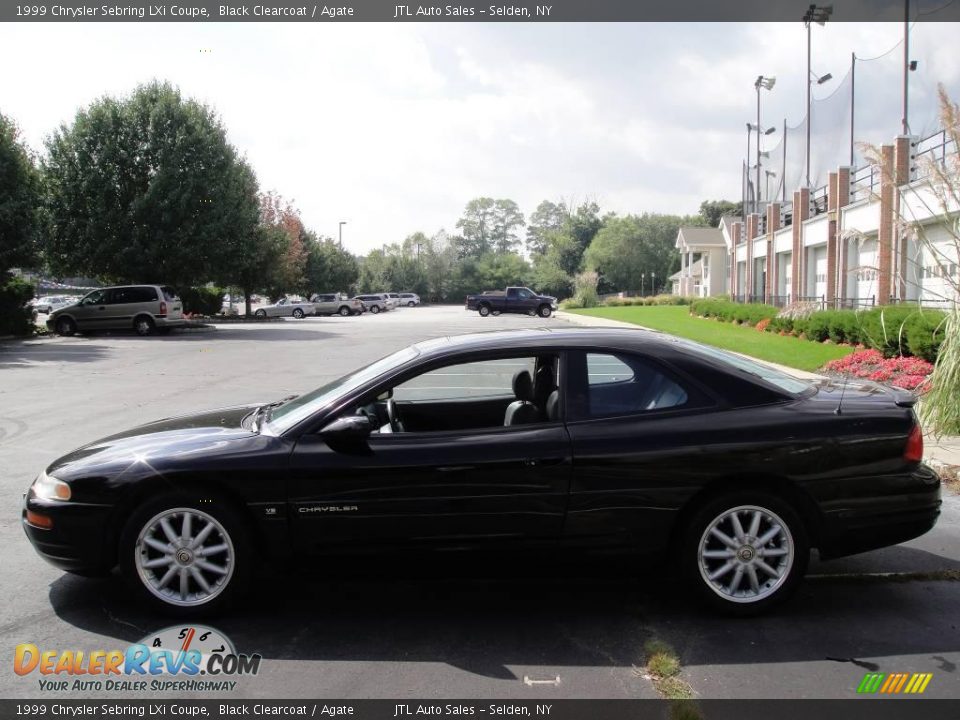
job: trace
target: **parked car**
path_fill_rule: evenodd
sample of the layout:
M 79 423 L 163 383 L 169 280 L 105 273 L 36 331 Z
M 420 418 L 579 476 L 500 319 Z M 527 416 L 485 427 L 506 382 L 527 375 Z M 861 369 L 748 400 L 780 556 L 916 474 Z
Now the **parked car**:
M 21 524 L 38 553 L 58 568 L 81 574 L 109 573 L 117 564 L 134 592 L 157 608 L 185 617 L 220 610 L 250 585 L 255 557 L 296 572 L 318 555 L 454 549 L 522 554 L 549 547 L 560 553 L 622 551 L 667 557 L 697 598 L 735 615 L 759 612 L 786 598 L 802 580 L 811 547 L 827 559 L 903 542 L 931 530 L 941 509 L 939 476 L 922 463 L 923 441 L 910 393 L 867 382 L 798 379 L 741 356 L 650 331 L 587 328 L 497 332 L 433 339 L 408 347 L 299 397 L 160 420 L 86 445 L 48 464 L 25 494 Z
M 409 307 L 414 307 L 420 305 L 421 301 L 419 295 L 412 293 L 400 293 L 399 296 L 401 303 L 406 305 Z
M 465 309 L 478 312 L 481 316 L 486 317 L 491 314 L 506 313 L 536 314 L 544 318 L 549 317 L 553 311 L 557 310 L 557 298 L 550 296 L 540 295 L 525 287 L 509 287 L 504 291 L 485 292 L 479 295 L 468 295 L 465 302 Z
M 312 298 L 315 308 L 315 314 L 320 315 L 330 315 L 337 314 L 345 317 L 356 314 L 358 315 L 363 312 L 363 307 L 361 301 L 355 298 L 351 299 L 345 293 L 329 293 L 316 295 Z
M 150 335 L 157 331 L 165 332 L 184 324 L 181 300 L 174 289 L 165 285 L 125 285 L 103 288 L 92 291 L 76 302 L 54 309 L 46 321 L 47 328 L 61 335 L 72 335 L 77 332 L 106 329 L 132 329 L 142 336 Z
M 292 317 L 300 319 L 306 316 L 315 314 L 315 307 L 314 303 L 307 301 L 295 300 L 285 297 L 273 304 L 262 306 L 255 310 L 254 315 L 261 318 L 268 317 Z
M 50 313 L 56 308 L 76 302 L 78 298 L 71 296 L 44 296 L 32 302 L 33 307 L 37 312 L 46 314 Z
M 385 296 L 380 294 L 367 294 L 365 295 L 358 295 L 355 299 L 361 301 L 365 311 L 369 311 L 373 314 L 377 314 L 386 311 L 390 310 L 394 307 Z
M 394 308 L 407 304 L 401 299 L 400 293 L 386 293 L 385 295 L 389 302 L 391 302 Z

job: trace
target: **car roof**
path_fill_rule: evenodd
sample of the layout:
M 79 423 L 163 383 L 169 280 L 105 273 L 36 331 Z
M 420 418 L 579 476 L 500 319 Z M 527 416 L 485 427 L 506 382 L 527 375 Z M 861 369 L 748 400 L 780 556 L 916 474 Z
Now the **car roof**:
M 492 331 L 436 338 L 418 343 L 414 346 L 423 356 L 441 355 L 453 351 L 487 350 L 535 347 L 581 347 L 602 346 L 633 348 L 655 344 L 663 346 L 673 345 L 675 338 L 658 331 L 636 328 L 585 328 L 551 328 Z

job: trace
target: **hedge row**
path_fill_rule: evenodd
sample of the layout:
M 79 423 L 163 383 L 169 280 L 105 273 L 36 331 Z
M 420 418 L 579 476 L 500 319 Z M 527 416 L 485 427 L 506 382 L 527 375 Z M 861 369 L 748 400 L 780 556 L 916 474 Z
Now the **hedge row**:
M 816 341 L 861 345 L 878 350 L 886 357 L 903 356 L 915 356 L 934 363 L 943 337 L 944 313 L 938 310 L 924 309 L 914 306 L 885 306 L 865 311 L 845 310 L 825 310 L 813 312 L 808 317 L 792 317 L 780 314 L 780 310 L 772 306 L 755 304 L 744 304 L 718 298 L 707 298 L 694 301 L 691 305 L 690 313 L 726 321 L 756 325 L 768 319 L 760 328 L 768 332 L 788 334 Z
M 624 298 L 614 297 L 607 298 L 602 305 L 609 307 L 640 306 L 689 305 L 691 302 L 691 298 L 676 295 L 662 294 L 661 295 L 649 296 L 628 297 Z
M 19 277 L 14 277 L 5 273 L 0 273 L 0 336 L 7 335 L 27 336 L 34 332 L 35 326 L 31 309 L 26 305 L 34 296 L 33 285 Z
M 197 314 L 205 316 L 212 316 L 220 313 L 222 309 L 222 299 L 225 291 L 221 288 L 201 286 L 203 287 L 189 287 L 177 290 L 183 304 L 183 312 L 191 314 Z

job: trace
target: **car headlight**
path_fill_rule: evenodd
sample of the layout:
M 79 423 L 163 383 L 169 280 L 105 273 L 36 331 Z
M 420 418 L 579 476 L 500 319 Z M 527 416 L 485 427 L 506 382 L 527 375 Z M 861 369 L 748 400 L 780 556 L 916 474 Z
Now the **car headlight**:
M 45 500 L 53 500 L 66 501 L 71 499 L 71 490 L 68 484 L 49 475 L 44 471 L 37 477 L 32 486 L 32 490 L 35 497 Z

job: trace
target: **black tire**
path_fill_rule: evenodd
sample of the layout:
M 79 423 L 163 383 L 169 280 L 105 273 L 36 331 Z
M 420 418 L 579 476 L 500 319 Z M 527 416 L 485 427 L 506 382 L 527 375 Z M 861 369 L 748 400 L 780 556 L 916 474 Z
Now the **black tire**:
M 349 316 L 351 314 L 351 310 L 347 306 L 343 306 L 339 308 L 338 313 L 340 316 L 345 317 Z
M 684 580 L 701 602 L 728 615 L 747 616 L 762 613 L 787 599 L 797 588 L 805 573 L 809 557 L 809 540 L 802 520 L 789 504 L 777 495 L 760 491 L 736 490 L 710 500 L 697 510 L 687 525 L 678 547 L 678 560 Z M 759 510 L 761 515 L 760 537 L 780 526 L 783 531 L 762 547 L 754 547 L 751 543 L 760 538 L 748 537 L 745 543 L 733 536 L 732 519 L 721 522 L 719 531 L 739 547 L 729 547 L 708 532 L 718 520 L 738 510 L 737 515 L 745 532 L 749 533 L 752 513 Z M 733 557 L 700 560 L 701 545 L 707 552 L 734 552 Z M 770 568 L 781 573 L 777 578 L 753 566 L 758 561 L 767 563 Z M 755 593 L 751 586 L 749 565 L 760 582 Z M 730 570 L 711 581 L 708 576 L 731 564 Z M 733 594 L 730 590 L 739 572 L 741 581 Z M 775 561 L 772 552 L 789 551 Z
M 408 301 L 407 306 L 411 308 L 415 307 L 416 303 L 412 301 Z
M 265 318 L 268 316 L 267 315 L 266 311 L 262 309 L 259 309 L 255 311 L 254 316 L 258 318 Z
M 77 326 L 74 320 L 69 317 L 59 317 L 55 324 L 55 330 L 58 335 L 65 336 L 73 336 L 77 331 Z
M 380 307 L 377 305 L 372 305 L 370 308 L 370 312 L 373 314 L 379 314 L 380 312 Z
M 491 310 L 489 305 L 485 304 L 481 304 L 478 308 L 478 312 L 481 317 L 487 317 L 491 314 Z
M 538 310 L 538 313 L 541 318 L 549 318 L 552 312 L 552 308 L 548 305 L 541 305 Z
M 302 319 L 304 316 L 304 312 L 303 310 L 299 308 L 295 308 L 292 313 L 293 317 L 297 319 Z
M 150 316 L 144 315 L 140 315 L 135 318 L 133 322 L 133 328 L 137 335 L 143 337 L 148 336 L 153 334 L 155 330 L 155 325 L 154 321 Z
M 202 498 L 184 494 L 168 494 L 149 501 L 134 510 L 121 534 L 118 551 L 120 569 L 124 580 L 140 601 L 160 612 L 180 618 L 200 618 L 223 612 L 243 596 L 249 586 L 254 563 L 249 524 L 230 502 L 205 493 Z M 206 601 L 201 598 L 187 604 L 179 604 L 163 598 L 148 586 L 144 573 L 149 572 L 138 565 L 138 556 L 145 558 L 150 549 L 138 550 L 139 539 L 161 514 L 181 510 L 188 510 L 212 518 L 220 527 L 212 532 L 201 547 L 211 542 L 231 545 L 232 554 L 208 556 L 230 570 L 229 576 L 222 586 L 211 586 L 215 592 Z M 183 529 L 177 525 L 176 514 L 170 517 L 176 533 Z M 196 595 L 201 595 L 200 586 L 190 580 Z M 194 524 L 194 532 L 198 532 L 198 526 Z M 156 574 L 166 569 L 161 567 Z

